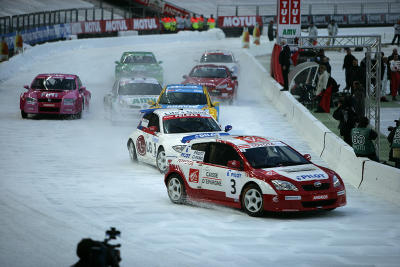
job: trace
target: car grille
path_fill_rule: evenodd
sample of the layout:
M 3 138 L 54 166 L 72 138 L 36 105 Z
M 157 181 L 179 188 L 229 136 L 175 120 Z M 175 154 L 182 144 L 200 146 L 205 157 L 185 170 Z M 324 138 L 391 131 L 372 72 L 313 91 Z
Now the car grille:
M 43 98 L 39 98 L 38 101 L 39 102 L 55 103 L 59 103 L 63 100 L 61 99 L 57 99 Z
M 322 183 L 321 186 L 317 187 L 313 186 L 315 185 L 313 184 L 302 185 L 303 190 L 308 191 L 326 190 L 328 190 L 330 186 L 330 183 Z
M 40 107 L 39 110 L 41 112 L 59 112 L 60 109 L 56 107 Z
M 336 199 L 328 199 L 328 200 L 310 201 L 308 201 L 302 202 L 303 207 L 306 208 L 311 208 L 327 206 L 333 205 L 338 200 Z

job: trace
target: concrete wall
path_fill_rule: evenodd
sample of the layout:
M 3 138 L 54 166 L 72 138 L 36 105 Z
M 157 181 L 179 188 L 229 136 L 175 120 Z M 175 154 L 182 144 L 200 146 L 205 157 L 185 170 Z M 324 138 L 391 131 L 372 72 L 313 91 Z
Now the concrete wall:
M 282 86 L 271 78 L 270 74 L 250 53 L 246 51 L 247 59 L 253 61 L 254 69 L 250 71 L 257 77 L 261 77 L 261 90 L 263 90 L 268 98 L 275 106 L 299 132 L 315 153 L 318 153 L 325 162 L 342 177 L 346 184 L 349 184 L 359 189 L 378 196 L 400 205 L 400 170 L 392 167 L 374 162 L 366 158 L 360 158 L 355 156 L 353 149 L 340 138 L 326 127 L 318 120 L 301 104 L 287 91 L 281 92 Z

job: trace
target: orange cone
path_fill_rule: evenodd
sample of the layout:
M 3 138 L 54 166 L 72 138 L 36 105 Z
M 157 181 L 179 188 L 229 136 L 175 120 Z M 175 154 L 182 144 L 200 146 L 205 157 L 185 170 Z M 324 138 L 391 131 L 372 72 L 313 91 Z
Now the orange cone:
M 256 45 L 260 45 L 260 30 L 258 25 L 257 23 L 253 30 L 253 43 Z
M 250 39 L 249 34 L 247 27 L 244 27 L 244 28 L 242 36 L 242 47 L 245 48 L 249 48 Z

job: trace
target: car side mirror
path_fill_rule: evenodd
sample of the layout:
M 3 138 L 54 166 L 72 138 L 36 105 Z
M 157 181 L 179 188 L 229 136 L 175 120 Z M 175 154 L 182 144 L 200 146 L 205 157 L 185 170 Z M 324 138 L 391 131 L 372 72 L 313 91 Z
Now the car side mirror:
M 227 167 L 235 169 L 240 169 L 241 167 L 240 161 L 236 160 L 231 160 L 227 162 Z
M 232 126 L 230 125 L 226 125 L 225 128 L 225 132 L 230 132 L 228 131 L 232 130 Z
M 30 89 L 28 85 L 24 85 L 24 88 L 29 90 Z
M 232 76 L 232 80 L 237 80 L 237 76 Z
M 183 75 L 182 78 L 187 79 L 188 77 L 188 75 Z
M 304 154 L 303 156 L 305 159 L 310 161 L 311 159 L 311 155 L 309 154 Z
M 119 61 L 115 61 L 115 64 L 119 65 L 121 63 Z
M 215 102 L 211 104 L 213 105 L 211 106 L 214 106 L 215 107 L 220 105 L 220 102 Z
M 162 61 L 158 61 L 158 64 L 162 64 L 164 62 Z
M 150 106 L 154 106 L 156 104 L 153 100 L 149 100 L 148 103 Z
M 153 132 L 158 132 L 158 127 L 156 126 L 151 126 L 150 125 L 149 130 Z
M 86 90 L 86 88 L 87 87 L 83 86 L 79 89 L 84 90 Z

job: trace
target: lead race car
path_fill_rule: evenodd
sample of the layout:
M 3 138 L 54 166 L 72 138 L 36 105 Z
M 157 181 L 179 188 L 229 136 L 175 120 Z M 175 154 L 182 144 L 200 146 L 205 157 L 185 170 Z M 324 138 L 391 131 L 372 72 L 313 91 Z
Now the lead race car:
M 310 161 L 311 157 L 307 154 L 303 155 L 281 141 L 255 136 L 236 136 L 230 135 L 191 140 L 187 143 L 179 157 L 171 161 L 168 171 L 165 175 L 165 182 L 170 200 L 174 203 L 183 203 L 190 199 L 214 203 L 242 209 L 251 216 L 260 216 L 265 211 L 305 211 L 321 209 L 330 210 L 346 205 L 346 193 L 344 183 L 337 173 L 327 168 L 315 165 Z
M 35 115 L 46 114 L 67 115 L 71 115 L 77 118 L 81 118 L 82 112 L 84 109 L 88 109 L 91 97 L 91 94 L 82 83 L 79 77 L 73 74 L 40 74 L 35 77 L 30 86 L 26 85 L 23 87 L 28 90 L 20 95 L 20 108 L 22 118 L 27 118 L 29 114 Z
M 225 127 L 225 131 L 222 131 L 220 127 L 213 117 L 207 111 L 192 109 L 151 109 L 143 112 L 144 114 L 137 128 L 128 138 L 127 146 L 131 160 L 147 163 L 156 166 L 161 173 L 165 173 L 168 168 L 169 161 L 178 156 L 185 145 L 182 143 L 193 139 L 218 135 L 227 135 L 227 133 L 232 127 L 229 125 Z
M 115 82 L 111 92 L 104 96 L 104 107 L 106 111 L 110 113 L 110 118 L 112 122 L 121 121 L 139 120 L 141 115 L 140 110 L 146 109 L 150 107 L 149 102 L 153 102 L 156 101 L 159 95 L 162 90 L 161 86 L 155 78 L 121 78 Z
M 211 98 L 206 88 L 200 85 L 185 84 L 170 84 L 165 87 L 160 94 L 156 102 L 152 102 L 152 107 L 157 108 L 194 108 L 208 111 L 217 121 L 219 118 L 219 102 L 212 102 Z

